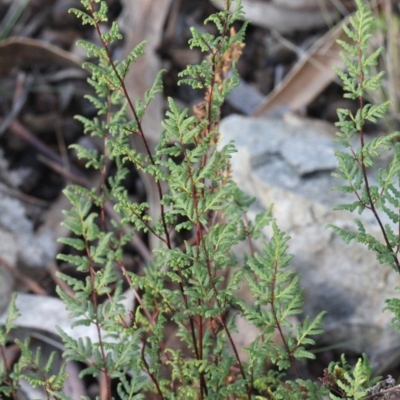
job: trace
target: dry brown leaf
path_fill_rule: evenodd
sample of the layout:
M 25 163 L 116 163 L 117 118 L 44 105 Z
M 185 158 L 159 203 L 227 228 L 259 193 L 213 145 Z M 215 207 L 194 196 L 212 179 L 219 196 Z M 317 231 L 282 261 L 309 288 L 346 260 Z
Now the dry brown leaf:
M 10 71 L 11 68 L 19 66 L 25 67 L 34 66 L 35 64 L 45 62 L 63 68 L 82 68 L 82 60 L 78 57 L 68 52 L 48 43 L 35 39 L 23 37 L 13 37 L 0 42 L 0 75 L 3 75 Z
M 348 41 L 347 35 L 343 31 L 342 27 L 343 23 L 340 23 L 329 31 L 315 43 L 307 54 L 299 60 L 283 80 L 271 93 L 252 115 L 260 117 L 276 107 L 284 105 L 289 107 L 294 110 L 298 110 L 307 105 L 320 94 L 325 87 L 335 79 L 336 75 L 331 66 L 344 67 L 339 53 L 342 48 L 335 42 L 339 39 L 344 41 Z

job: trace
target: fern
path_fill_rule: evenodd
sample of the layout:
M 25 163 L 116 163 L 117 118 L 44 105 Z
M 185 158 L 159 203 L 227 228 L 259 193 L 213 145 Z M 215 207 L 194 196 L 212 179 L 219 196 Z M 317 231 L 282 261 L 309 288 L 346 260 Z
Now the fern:
M 0 369 L 0 393 L 16 400 L 21 379 L 26 381 L 34 388 L 41 387 L 47 399 L 51 396 L 55 399 L 67 400 L 66 396 L 62 392 L 65 379 L 66 380 L 65 365 L 61 366 L 60 370 L 55 372 L 55 363 L 56 351 L 52 352 L 46 362 L 42 359 L 40 347 L 33 351 L 28 338 L 23 342 L 15 338 L 15 343 L 18 347 L 21 353 L 20 357 L 11 369 L 5 365 L 6 356 L 5 355 L 5 346 L 10 336 L 11 331 L 16 328 L 15 320 L 20 316 L 15 304 L 16 296 L 13 294 L 10 305 L 5 327 L 0 329 L 0 354 L 1 358 Z
M 367 121 L 375 123 L 384 117 L 389 105 L 388 101 L 376 105 L 364 103 L 364 98 L 371 92 L 381 88 L 381 82 L 384 72 L 379 72 L 374 75 L 374 68 L 377 64 L 382 48 L 371 54 L 367 54 L 369 40 L 372 36 L 373 14 L 362 0 L 356 0 L 358 11 L 350 20 L 349 26 L 344 26 L 344 30 L 352 43 L 338 41 L 343 49 L 341 55 L 348 71 L 335 70 L 343 83 L 344 97 L 358 100 L 359 110 L 354 115 L 350 110 L 338 109 L 339 122 L 335 125 L 340 129 L 337 133 L 337 142 L 344 148 L 335 152 L 338 162 L 338 172 L 333 175 L 346 183 L 334 188 L 345 193 L 354 193 L 356 200 L 351 203 L 338 205 L 335 209 L 361 213 L 367 210 L 372 213 L 382 233 L 383 240 L 369 233 L 361 221 L 356 218 L 357 231 L 350 231 L 334 226 L 329 226 L 347 243 L 354 241 L 365 245 L 374 252 L 379 263 L 389 265 L 400 274 L 399 249 L 399 204 L 398 200 L 399 188 L 399 144 L 397 143 L 400 133 L 396 132 L 370 140 L 365 138 L 364 127 Z M 377 398 L 370 393 L 386 398 L 392 391 L 375 390 L 368 359 L 364 355 L 352 369 L 342 356 L 342 365 L 334 362 L 326 372 L 322 382 L 333 391 L 330 395 L 332 399 L 347 398 L 356 399 Z M 371 169 L 383 152 L 392 151 L 393 157 L 387 168 L 379 169 L 375 178 L 376 184 L 372 184 Z M 398 299 L 389 299 L 386 308 L 394 313 L 393 325 L 399 330 L 400 306 Z M 354 146 L 352 140 L 356 134 L 359 138 L 359 146 Z M 384 224 L 384 217 L 390 218 L 394 225 Z
M 59 239 L 66 247 L 57 258 L 75 267 L 82 279 L 60 273 L 59 277 L 73 290 L 73 296 L 57 287 L 57 292 L 74 319 L 73 325 L 96 326 L 97 339 L 73 338 L 59 328 L 65 350 L 64 359 L 85 363 L 80 376 L 102 377 L 106 383 L 105 398 L 137 399 L 144 398 L 175 399 L 320 399 L 327 395 L 358 399 L 365 397 L 372 382 L 370 366 L 365 356 L 353 369 L 345 363 L 331 364 L 322 383 L 305 380 L 298 361 L 314 358 L 311 348 L 322 331 L 323 313 L 295 322 L 302 313 L 303 301 L 299 278 L 289 267 L 292 257 L 288 252 L 289 237 L 279 229 L 270 208 L 250 222 L 246 214 L 253 201 L 240 190 L 230 177 L 230 158 L 236 150 L 232 142 L 219 149 L 219 123 L 221 106 L 228 95 L 239 82 L 236 63 L 242 52 L 246 23 L 235 29 L 243 18 L 242 1 L 226 1 L 224 10 L 209 17 L 205 22 L 215 24 L 216 36 L 193 29 L 190 47 L 205 53 L 200 65 L 191 65 L 181 72 L 179 82 L 203 91 L 205 98 L 190 111 L 179 107 L 173 99 L 169 99 L 160 139 L 153 152 L 141 123 L 150 102 L 162 91 L 162 70 L 142 99 L 131 99 L 124 82 L 130 66 L 145 53 L 145 42 L 138 44 L 124 60 L 116 61 L 110 55 L 110 44 L 121 39 L 117 23 L 106 33 L 99 26 L 107 21 L 107 2 L 98 0 L 82 0 L 83 10 L 72 10 L 83 23 L 92 25 L 97 32 L 101 45 L 80 41 L 92 59 L 84 64 L 91 73 L 90 83 L 95 92 L 87 97 L 97 110 L 97 118 L 77 117 L 87 134 L 103 140 L 104 151 L 89 150 L 74 145 L 78 157 L 85 160 L 86 167 L 97 171 L 101 179 L 98 187 L 88 188 L 70 184 L 63 192 L 72 204 L 62 223 L 72 232 L 69 237 Z M 399 145 L 395 145 L 393 161 L 387 169 L 379 171 L 376 186 L 369 183 L 367 172 L 382 152 L 392 148 L 398 133 L 365 142 L 363 127 L 366 121 L 375 122 L 384 115 L 388 104 L 363 105 L 365 92 L 378 88 L 382 74 L 370 77 L 369 68 L 375 65 L 380 53 L 365 55 L 372 17 L 365 5 L 357 0 L 359 10 L 346 32 L 354 41 L 353 46 L 342 42 L 347 72 L 337 71 L 344 83 L 347 97 L 360 100 L 360 111 L 354 115 L 348 110 L 339 110 L 338 141 L 346 150 L 337 152 L 339 166 L 337 177 L 346 181 L 338 190 L 356 193 L 356 201 L 337 207 L 361 213 L 368 208 L 378 217 L 382 211 L 398 224 L 399 191 L 396 185 L 399 174 Z M 39 351 L 33 354 L 28 343 L 17 342 L 23 354 L 12 372 L 2 364 L 0 393 L 16 397 L 20 379 L 25 378 L 34 386 L 42 386 L 48 396 L 65 399 L 62 388 L 65 377 L 64 367 L 56 374 L 52 374 L 53 356 L 43 365 Z M 385 237 L 383 244 L 366 230 L 359 220 L 357 233 L 334 228 L 347 242 L 354 240 L 368 245 L 377 255 L 379 261 L 397 268 L 398 234 L 379 220 Z M 153 180 L 159 196 L 159 217 L 151 219 L 148 202 L 133 203 L 123 182 L 134 167 Z M 135 235 L 154 236 L 160 243 L 141 273 L 126 270 L 123 254 Z M 248 357 L 244 362 L 233 338 L 237 314 L 259 329 L 258 337 L 246 350 Z M 0 331 L 0 349 L 2 355 L 17 313 L 12 307 L 6 327 Z M 244 281 L 248 286 L 254 302 L 250 304 L 237 297 L 237 289 Z M 235 254 L 235 245 L 246 243 L 249 249 L 242 262 Z M 131 147 L 130 138 L 136 134 L 143 142 L 144 154 Z M 135 308 L 129 312 L 124 303 L 127 291 L 135 296 Z M 178 232 L 188 232 L 192 238 L 180 244 L 176 239 Z M 179 345 L 171 345 L 166 333 L 172 328 Z M 352 138 L 360 133 L 360 146 L 353 149 Z M 398 303 L 393 301 L 387 305 L 398 316 Z M 267 226 L 274 232 L 268 241 L 263 233 Z M 262 244 L 262 251 L 256 251 L 255 240 Z M 296 378 L 289 381 L 287 371 Z M 273 339 L 278 334 L 280 344 Z
M 396 185 L 398 185 L 399 175 L 398 145 L 394 146 L 394 142 L 400 136 L 398 132 L 366 141 L 364 131 L 364 126 L 367 121 L 376 122 L 385 115 L 389 102 L 376 105 L 364 104 L 364 98 L 368 92 L 376 90 L 380 88 L 383 72 L 372 75 L 373 68 L 377 63 L 381 48 L 370 55 L 367 54 L 368 44 L 371 34 L 373 19 L 372 13 L 361 0 L 357 0 L 358 11 L 355 16 L 351 18 L 349 27 L 344 28 L 346 33 L 354 44 L 349 44 L 339 41 L 344 50 L 341 54 L 347 68 L 347 72 L 335 69 L 343 82 L 346 97 L 358 100 L 360 109 L 353 115 L 352 111 L 339 109 L 338 114 L 339 119 L 338 126 L 337 140 L 347 151 L 337 150 L 336 155 L 338 162 L 338 171 L 334 176 L 347 182 L 348 184 L 334 188 L 346 193 L 354 193 L 357 199 L 353 203 L 341 204 L 335 208 L 341 210 L 356 211 L 360 214 L 366 210 L 371 211 L 378 223 L 384 238 L 384 245 L 372 235 L 366 233 L 365 228 L 358 219 L 358 233 L 333 227 L 336 232 L 348 243 L 352 240 L 365 244 L 374 251 L 379 262 L 388 264 L 400 273 L 400 264 L 398 258 L 398 250 L 399 236 L 388 226 L 384 226 L 382 213 L 386 214 L 394 223 L 398 223 L 398 205 L 393 195 L 393 191 L 397 192 Z M 394 149 L 394 156 L 389 167 L 378 171 L 376 185 L 371 184 L 369 170 L 383 151 Z M 355 148 L 351 142 L 355 134 L 359 134 L 359 147 Z
M 344 398 L 350 398 L 355 400 L 359 400 L 367 397 L 370 387 L 374 385 L 381 378 L 379 377 L 372 380 L 372 369 L 365 354 L 364 354 L 362 359 L 359 359 L 353 369 L 347 362 L 344 355 L 342 355 L 340 363 L 331 363 L 325 371 L 325 375 L 323 379 L 325 385 L 331 389 L 330 398 L 334 400 L 338 400 Z
M 115 24 L 107 34 L 101 33 L 102 48 L 83 42 L 89 54 L 99 60 L 85 65 L 93 72 L 90 81 L 97 95 L 88 98 L 98 110 L 99 118 L 91 121 L 79 116 L 86 133 L 104 138 L 106 152 L 99 154 L 77 147 L 78 156 L 87 159 L 87 166 L 102 171 L 104 185 L 97 190 L 87 190 L 72 185 L 64 191 L 73 206 L 64 223 L 77 237 L 61 240 L 83 255 L 67 254 L 58 256 L 88 275 L 84 283 L 60 274 L 73 288 L 75 295 L 73 299 L 59 289 L 59 294 L 79 324 L 95 324 L 98 328 L 98 342 L 75 340 L 60 332 L 66 347 L 65 357 L 85 362 L 90 366 L 81 373 L 93 375 L 104 374 L 110 387 L 111 378 L 119 378 L 118 393 L 125 399 L 150 391 L 160 398 L 252 398 L 256 386 L 266 393 L 271 393 L 269 386 L 262 386 L 260 382 L 270 382 L 271 386 L 280 387 L 279 376 L 266 378 L 265 361 L 270 358 L 282 371 L 292 368 L 299 374 L 294 360 L 314 356 L 304 347 L 315 343 L 311 337 L 321 333 L 321 315 L 312 321 L 307 318 L 296 327 L 289 327 L 288 317 L 302 313 L 301 290 L 293 273 L 279 271 L 288 266 L 291 256 L 287 255 L 287 236 L 277 228 L 269 210 L 244 229 L 243 216 L 252 201 L 239 190 L 229 176 L 229 159 L 235 150 L 231 143 L 217 151 L 220 108 L 227 95 L 239 83 L 235 65 L 241 53 L 246 23 L 236 32 L 232 24 L 244 17 L 239 0 L 235 11 L 229 11 L 230 1 L 225 10 L 210 17 L 206 22 L 215 24 L 219 33 L 217 37 L 192 29 L 191 49 L 197 47 L 207 55 L 199 65 L 188 66 L 181 74 L 180 83 L 204 90 L 204 101 L 197 105 L 194 115 L 180 109 L 172 99 L 168 99 L 169 107 L 163 125 L 164 130 L 154 153 L 150 152 L 140 121 L 148 104 L 162 89 L 161 73 L 142 101 L 131 102 L 123 81 L 130 64 L 144 53 L 143 43 L 137 46 L 125 60 L 116 63 L 109 56 L 108 45 L 121 38 Z M 154 250 L 154 259 L 141 276 L 125 270 L 121 252 L 131 236 L 107 228 L 104 209 L 106 202 L 114 203 L 122 224 L 130 230 L 155 235 L 163 245 Z M 148 203 L 133 204 L 121 183 L 131 164 L 153 178 L 160 194 L 160 215 L 156 221 L 148 216 Z M 258 341 L 249 349 L 250 359 L 248 365 L 242 361 L 232 337 L 235 317 L 230 313 L 233 307 L 262 328 L 262 351 L 255 351 Z M 251 241 L 262 237 L 261 229 L 271 222 L 276 235 L 261 255 L 252 254 L 238 273 L 232 273 L 239 266 L 232 248 L 241 241 Z M 120 268 L 130 289 L 137 293 L 138 306 L 128 324 L 123 316 L 121 284 L 115 273 Z M 254 288 L 255 308 L 245 305 L 233 293 L 244 276 Z M 185 356 L 180 350 L 165 347 L 164 327 L 166 323 L 175 325 L 178 339 L 187 347 Z M 299 380 L 285 391 L 299 398 L 309 391 L 316 394 L 325 392 L 319 386 Z M 93 2 L 83 2 L 90 17 L 77 13 L 85 22 L 93 23 L 96 29 L 104 17 L 104 1 L 95 13 Z M 177 248 L 172 233 L 184 230 L 193 232 L 194 241 Z M 148 153 L 142 154 L 131 148 L 128 138 L 133 134 L 140 136 Z M 271 331 L 288 327 L 287 332 L 279 331 L 286 344 L 284 349 L 272 343 Z M 111 162 L 118 166 L 118 175 L 107 179 L 107 166 Z M 256 288 L 257 284 L 262 291 L 269 289 L 273 296 L 268 298 Z M 169 370 L 173 381 L 172 386 L 165 377 L 165 369 Z M 110 301 L 104 304 L 98 298 L 104 293 Z M 121 378 L 131 371 L 131 381 Z M 271 310 L 264 312 L 262 305 L 270 306 Z

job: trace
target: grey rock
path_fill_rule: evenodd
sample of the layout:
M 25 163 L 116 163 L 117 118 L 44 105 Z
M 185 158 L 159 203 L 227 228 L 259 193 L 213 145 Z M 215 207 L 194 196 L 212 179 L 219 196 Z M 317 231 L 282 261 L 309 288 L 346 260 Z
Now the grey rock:
M 282 145 L 280 152 L 286 162 L 296 168 L 296 172 L 301 176 L 318 171 L 331 170 L 335 168 L 336 164 L 336 160 L 333 154 L 332 147 L 332 142 L 330 139 L 323 137 L 315 137 L 314 132 L 299 132 L 290 139 L 285 141 Z
M 2 191 L 0 191 L 0 225 L 5 229 L 17 235 L 19 234 L 28 233 L 33 231 L 33 226 L 31 222 L 26 217 L 25 213 L 25 209 L 22 203 L 16 199 L 9 196 Z
M 391 325 L 392 316 L 388 311 L 381 312 L 387 298 L 399 297 L 395 287 L 400 285 L 400 275 L 387 266 L 379 265 L 374 254 L 365 247 L 355 243 L 347 245 L 331 230 L 326 228 L 327 223 L 355 230 L 354 216 L 346 212 L 332 211 L 333 207 L 347 199 L 354 201 L 353 196 L 330 190 L 337 182 L 331 175 L 337 163 L 333 155 L 335 145 L 333 140 L 335 130 L 330 124 L 301 118 L 288 113 L 283 118 L 259 119 L 237 116 L 231 116 L 221 121 L 220 130 L 223 144 L 233 140 L 238 150 L 232 157 L 232 173 L 239 186 L 249 194 L 256 197 L 257 205 L 265 208 L 272 204 L 278 226 L 290 235 L 289 252 L 295 255 L 291 267 L 300 273 L 305 297 L 305 314 L 312 316 L 323 310 L 329 311 L 324 321 L 325 335 L 321 338 L 325 343 L 336 344 L 359 353 L 364 352 L 371 356 L 375 365 L 380 365 L 386 356 L 400 348 L 400 337 Z M 378 237 L 382 236 L 372 215 L 364 213 L 361 217 L 368 231 Z M 265 234 L 268 239 L 272 233 L 266 228 Z
M 227 98 L 227 102 L 232 106 L 246 115 L 249 115 L 256 111 L 256 110 L 261 104 L 265 97 L 253 87 L 241 79 L 239 85 L 229 94 Z M 246 98 L 246 101 L 243 101 L 243 98 Z
M 53 261 L 57 251 L 57 245 L 55 237 L 49 232 L 41 232 L 39 235 L 34 232 L 33 224 L 26 216 L 25 208 L 22 202 L 15 198 L 8 195 L 6 190 L 0 185 L 0 227 L 14 236 L 17 244 L 17 249 L 18 261 L 24 266 L 30 268 L 45 268 L 49 261 Z
M 243 0 L 242 4 L 246 19 L 257 25 L 283 33 L 291 33 L 308 29 L 326 26 L 327 17 L 329 21 L 336 20 L 339 14 L 336 8 L 331 6 L 328 0 L 266 0 Z M 223 10 L 225 4 L 223 0 L 215 0 L 213 3 Z M 232 9 L 236 8 L 234 3 Z

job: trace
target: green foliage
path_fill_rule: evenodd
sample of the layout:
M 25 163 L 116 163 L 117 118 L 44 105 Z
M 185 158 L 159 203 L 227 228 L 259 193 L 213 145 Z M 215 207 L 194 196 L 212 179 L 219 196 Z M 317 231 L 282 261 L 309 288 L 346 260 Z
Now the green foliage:
M 331 363 L 325 372 L 324 381 L 325 385 L 331 389 L 330 398 L 334 400 L 338 400 L 344 398 L 350 398 L 355 400 L 359 400 L 367 397 L 370 387 L 374 385 L 380 378 L 372 379 L 372 370 L 367 357 L 364 353 L 363 358 L 358 360 L 356 364 L 353 368 L 348 364 L 343 354 L 340 363 Z
M 46 361 L 43 360 L 40 348 L 33 350 L 28 339 L 23 342 L 17 339 L 14 340 L 20 350 L 21 354 L 17 362 L 14 364 L 12 369 L 5 365 L 6 356 L 5 355 L 5 347 L 10 337 L 11 331 L 16 327 L 14 324 L 19 315 L 15 305 L 16 296 L 14 294 L 10 304 L 8 316 L 4 328 L 0 328 L 0 354 L 1 358 L 0 367 L 0 394 L 14 398 L 16 398 L 21 380 L 25 380 L 34 388 L 40 387 L 48 398 L 60 399 L 62 400 L 66 399 L 62 392 L 64 382 L 66 378 L 65 367 L 64 365 L 56 372 L 54 367 L 56 352 L 52 352 Z
M 346 109 L 337 109 L 339 121 L 336 125 L 339 129 L 337 133 L 337 141 L 343 148 L 335 152 L 338 162 L 338 172 L 333 175 L 346 183 L 335 188 L 345 193 L 355 193 L 355 202 L 338 205 L 336 210 L 345 210 L 362 214 L 366 209 L 372 213 L 382 233 L 382 238 L 368 232 L 361 220 L 355 219 L 357 230 L 351 231 L 335 226 L 329 226 L 347 243 L 354 241 L 365 245 L 374 252 L 379 263 L 391 266 L 396 272 L 400 273 L 399 250 L 400 215 L 399 190 L 400 167 L 398 138 L 400 133 L 396 132 L 368 140 L 365 135 L 365 124 L 369 122 L 376 123 L 384 117 L 389 105 L 388 101 L 374 105 L 363 102 L 369 93 L 381 89 L 381 79 L 385 72 L 374 73 L 382 49 L 377 50 L 371 54 L 367 52 L 373 26 L 373 14 L 362 0 L 356 0 L 358 11 L 350 20 L 349 26 L 344 26 L 344 30 L 352 43 L 338 41 L 344 50 L 341 55 L 346 67 L 347 71 L 335 70 L 343 83 L 344 97 L 357 100 L 360 107 L 355 114 Z M 342 365 L 333 363 L 326 372 L 322 382 L 332 391 L 330 395 L 332 399 L 347 398 L 355 399 L 374 398 L 370 393 L 386 396 L 379 387 L 376 392 L 374 385 L 375 381 L 371 380 L 371 368 L 365 355 L 353 368 L 348 367 L 343 355 Z M 400 331 L 400 303 L 398 299 L 388 299 L 386 308 L 394 313 L 393 325 Z M 393 155 L 388 167 L 378 169 L 376 176 L 372 176 L 372 168 L 383 153 L 389 153 Z M 392 221 L 385 224 L 385 220 Z
M 338 172 L 333 175 L 347 183 L 335 188 L 345 193 L 354 193 L 356 197 L 355 202 L 340 205 L 335 208 L 341 210 L 356 211 L 360 214 L 366 209 L 372 212 L 381 229 L 384 241 L 367 232 L 362 222 L 356 219 L 357 232 L 348 231 L 338 227 L 332 228 L 348 243 L 352 240 L 365 244 L 374 251 L 379 262 L 387 264 L 400 273 L 400 265 L 398 257 L 399 243 L 398 229 L 384 222 L 385 215 L 397 226 L 399 222 L 399 212 L 398 190 L 400 164 L 399 155 L 399 143 L 395 143 L 400 134 L 396 132 L 369 140 L 365 138 L 364 126 L 367 121 L 376 122 L 385 115 L 389 102 L 376 105 L 364 104 L 364 99 L 368 92 L 377 90 L 380 86 L 383 72 L 373 75 L 373 67 L 377 64 L 381 48 L 370 55 L 367 54 L 368 44 L 371 34 L 373 19 L 372 13 L 362 1 L 357 0 L 358 11 L 355 16 L 350 19 L 350 27 L 344 27 L 346 33 L 353 43 L 339 42 L 345 50 L 341 54 L 348 72 L 336 70 L 344 85 L 345 96 L 359 101 L 359 109 L 354 115 L 350 110 L 338 109 L 339 120 L 338 125 L 337 142 L 346 150 L 337 150 L 336 155 L 339 165 Z M 374 180 L 371 175 L 371 169 L 382 152 L 393 151 L 393 157 L 389 166 L 378 170 Z M 359 136 L 359 146 L 354 145 L 355 135 Z
M 270 242 L 264 245 L 263 253 L 254 255 L 248 258 L 245 268 L 241 271 L 248 283 L 252 295 L 255 300 L 256 308 L 249 306 L 241 300 L 240 303 L 246 319 L 260 329 L 260 333 L 249 349 L 250 363 L 263 365 L 268 360 L 272 361 L 281 370 L 288 369 L 291 365 L 295 368 L 294 359 L 309 358 L 313 359 L 314 355 L 305 349 L 304 345 L 315 345 L 314 340 L 310 336 L 322 334 L 321 323 L 324 312 L 320 313 L 312 322 L 307 316 L 303 323 L 297 323 L 295 337 L 291 331 L 292 325 L 290 321 L 291 316 L 301 314 L 303 304 L 301 290 L 298 283 L 299 277 L 294 275 L 293 271 L 282 270 L 289 265 L 291 256 L 287 254 L 287 242 L 289 238 L 277 227 L 276 223 L 272 221 L 272 227 L 274 234 Z M 271 339 L 277 328 L 280 333 L 284 344 L 283 348 Z M 283 331 L 289 328 L 288 334 L 284 335 Z
M 220 108 L 226 97 L 239 82 L 235 66 L 242 49 L 246 23 L 236 32 L 232 25 L 243 17 L 241 4 L 238 0 L 236 11 L 223 10 L 208 18 L 207 23 L 214 23 L 219 33 L 217 37 L 192 29 L 191 48 L 200 48 L 206 55 L 200 65 L 191 65 L 180 73 L 181 83 L 204 91 L 204 99 L 192 116 L 187 109 L 181 110 L 171 98 L 162 126 L 164 130 L 153 153 L 149 147 L 140 122 L 148 104 L 162 89 L 161 73 L 142 101 L 131 102 L 123 81 L 131 63 L 144 53 L 144 43 L 139 44 L 125 60 L 117 62 L 110 59 L 108 45 L 120 37 L 115 23 L 107 34 L 101 33 L 102 47 L 82 42 L 89 54 L 98 60 L 84 65 L 93 72 L 90 81 L 97 95 L 87 97 L 98 110 L 98 118 L 91 120 L 78 116 L 86 133 L 103 138 L 105 149 L 103 155 L 75 146 L 78 156 L 86 160 L 86 166 L 101 171 L 104 183 L 100 188 L 89 190 L 71 185 L 64 191 L 73 206 L 63 222 L 75 236 L 60 240 L 74 250 L 57 256 L 87 275 L 85 281 L 59 274 L 75 293 L 73 299 L 59 288 L 58 293 L 75 319 L 74 325 L 95 325 L 98 329 L 98 341 L 76 340 L 59 331 L 64 343 L 66 359 L 84 362 L 89 366 L 80 374 L 97 376 L 102 372 L 110 385 L 111 379 L 119 379 L 118 392 L 122 398 L 137 398 L 150 391 L 163 399 L 200 398 L 205 399 L 252 398 L 256 393 L 270 397 L 275 390 L 277 398 L 302 398 L 320 395 L 326 390 L 301 379 L 295 360 L 314 357 L 305 347 L 314 344 L 313 336 L 322 333 L 321 324 L 322 314 L 292 326 L 290 317 L 301 314 L 302 298 L 297 276 L 286 269 L 291 258 L 287 253 L 287 236 L 279 230 L 271 215 L 271 209 L 257 217 L 253 224 L 242 217 L 252 203 L 230 179 L 229 160 L 235 149 L 232 143 L 217 149 Z M 155 235 L 163 245 L 154 249 L 154 259 L 140 275 L 124 270 L 122 250 L 131 237 L 109 227 L 104 212 L 106 202 L 112 202 L 121 219 L 122 226 L 133 232 Z M 148 203 L 133 203 L 121 183 L 132 165 L 153 178 L 160 194 L 160 215 L 157 220 L 151 220 Z M 242 361 L 232 337 L 236 312 L 261 329 L 260 336 L 248 350 L 249 362 Z M 248 243 L 252 249 L 254 240 L 263 238 L 262 229 L 269 223 L 276 234 L 259 255 L 253 249 L 241 266 L 232 248 L 240 242 Z M 91 8 L 94 2 L 82 2 L 89 13 L 74 11 L 84 22 L 97 26 L 105 17 L 104 1 L 95 14 Z M 136 293 L 137 307 L 128 324 L 123 304 L 122 283 Z M 282 372 L 292 368 L 300 379 L 282 388 L 282 374 L 274 374 L 265 367 L 272 361 Z M 234 295 L 240 281 L 246 279 L 256 300 L 254 304 L 246 304 Z M 178 247 L 172 234 L 183 231 L 192 232 L 194 240 Z M 164 333 L 167 325 L 172 326 L 180 343 L 177 348 L 169 347 Z M 147 153 L 140 154 L 130 146 L 129 135 L 140 135 Z M 114 177 L 107 178 L 107 167 L 113 162 L 119 170 Z M 284 348 L 272 341 L 275 330 L 282 337 Z M 124 284 L 116 275 L 120 270 L 125 278 Z M 100 295 L 107 295 L 109 302 L 100 302 Z M 131 378 L 129 382 L 125 377 L 129 371 Z
M 239 81 L 235 65 L 242 51 L 246 22 L 236 32 L 234 28 L 243 17 L 241 1 L 225 1 L 226 9 L 209 17 L 206 22 L 216 25 L 217 36 L 192 29 L 191 48 L 199 48 L 205 55 L 200 65 L 190 65 L 180 73 L 180 83 L 204 91 L 204 100 L 195 107 L 193 116 L 188 109 L 181 110 L 173 99 L 168 99 L 169 109 L 162 124 L 163 132 L 155 149 L 151 149 L 141 123 L 148 105 L 162 90 L 162 71 L 142 99 L 131 100 L 124 81 L 131 64 L 144 54 L 145 42 L 138 44 L 124 61 L 111 59 L 110 44 L 122 38 L 115 22 L 107 33 L 99 26 L 107 21 L 107 3 L 99 0 L 81 0 L 84 10 L 71 10 L 83 23 L 92 25 L 99 35 L 101 46 L 81 41 L 92 60 L 83 65 L 93 73 L 89 80 L 95 94 L 86 96 L 97 110 L 97 117 L 91 120 L 78 116 L 85 133 L 103 139 L 104 151 L 100 152 L 73 145 L 78 157 L 86 161 L 86 167 L 96 170 L 101 177 L 99 186 L 91 189 L 72 184 L 63 191 L 72 205 L 63 222 L 72 235 L 59 241 L 67 246 L 57 258 L 75 267 L 79 275 L 74 277 L 60 273 L 59 277 L 73 290 L 73 296 L 57 287 L 57 292 L 73 318 L 72 326 L 95 326 L 97 339 L 72 337 L 58 328 L 64 347 L 65 361 L 78 361 L 86 365 L 79 376 L 103 377 L 106 388 L 105 398 L 137 399 L 148 398 L 171 399 L 319 399 L 329 394 L 333 398 L 364 398 L 371 383 L 371 370 L 366 356 L 352 368 L 342 358 L 342 364 L 330 364 L 321 383 L 302 379 L 299 360 L 315 358 L 309 347 L 315 344 L 314 337 L 322 333 L 323 312 L 314 318 L 301 318 L 303 303 L 299 277 L 288 268 L 292 257 L 288 252 L 289 237 L 279 229 L 270 208 L 250 222 L 245 215 L 252 202 L 231 180 L 229 159 L 235 151 L 233 143 L 220 147 L 218 127 L 221 105 Z M 354 115 L 348 110 L 339 110 L 338 141 L 347 151 L 337 151 L 339 166 L 337 177 L 348 181 L 339 190 L 356 193 L 356 202 L 339 206 L 350 211 L 369 209 L 376 215 L 383 211 L 398 224 L 399 192 L 395 185 L 399 169 L 399 145 L 394 145 L 394 158 L 387 170 L 379 170 L 376 187 L 369 183 L 367 171 L 382 152 L 392 149 L 397 133 L 365 142 L 362 128 L 367 120 L 375 122 L 385 114 L 387 103 L 376 106 L 362 103 L 365 92 L 379 88 L 381 75 L 370 76 L 369 68 L 376 64 L 379 54 L 365 55 L 372 16 L 363 3 L 357 0 L 359 11 L 345 30 L 355 45 L 342 42 L 347 72 L 337 71 L 344 83 L 347 97 L 360 100 L 360 111 Z M 17 342 L 22 355 L 12 371 L 0 363 L 1 394 L 16 398 L 20 379 L 25 379 L 33 386 L 41 386 L 50 398 L 68 399 L 62 392 L 66 367 L 53 373 L 54 355 L 43 365 L 40 350 L 32 353 L 28 342 Z M 390 226 L 382 227 L 386 240 L 384 244 L 368 232 L 359 220 L 357 233 L 334 228 L 347 242 L 354 240 L 368 245 L 377 255 L 379 261 L 397 268 L 398 236 Z M 153 178 L 160 200 L 158 217 L 153 219 L 149 212 L 149 203 L 133 203 L 123 183 L 133 168 Z M 140 272 L 127 271 L 123 256 L 134 235 L 153 235 L 161 244 L 153 250 L 153 258 Z M 246 350 L 247 357 L 243 359 L 233 337 L 238 316 L 257 328 L 260 333 Z M 13 302 L 7 322 L 0 332 L 0 352 L 2 359 L 17 313 Z M 244 284 L 248 286 L 253 301 L 249 303 L 238 297 L 237 290 Z M 131 135 L 139 135 L 146 150 L 143 154 L 131 147 Z M 129 311 L 124 303 L 129 292 L 135 296 L 134 310 Z M 399 320 L 399 306 L 394 299 L 387 304 Z M 185 231 L 193 238 L 180 244 L 176 238 Z M 354 149 L 351 139 L 360 133 L 361 145 Z M 237 257 L 237 245 L 248 248 L 243 257 Z M 273 234 L 269 241 L 263 233 L 267 225 Z M 286 372 L 296 377 L 289 381 Z M 229 10 L 234 2 L 237 9 Z

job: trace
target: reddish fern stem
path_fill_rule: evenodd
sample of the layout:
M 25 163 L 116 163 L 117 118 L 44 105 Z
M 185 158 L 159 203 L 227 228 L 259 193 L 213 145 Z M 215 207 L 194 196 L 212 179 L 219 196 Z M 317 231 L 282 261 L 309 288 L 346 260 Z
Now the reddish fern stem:
M 294 371 L 297 377 L 301 379 L 301 375 L 294 361 L 292 352 L 290 350 L 283 332 L 282 327 L 277 316 L 275 304 L 275 297 L 276 279 L 278 267 L 277 261 L 275 259 L 274 266 L 274 275 L 273 280 L 271 286 L 271 308 L 274 318 L 276 326 L 279 332 L 279 334 L 283 342 L 285 348 L 288 355 L 290 364 Z
M 364 129 L 362 124 L 359 131 L 360 135 L 361 157 L 361 167 L 367 195 L 370 204 L 370 208 L 378 224 L 383 235 L 386 246 L 388 250 L 392 253 L 395 265 L 399 274 L 400 274 L 400 264 L 399 260 L 395 254 L 395 252 L 389 241 L 387 234 L 380 217 L 375 206 L 375 203 L 372 198 L 366 165 L 365 166 L 363 151 L 365 145 L 364 140 Z M 361 40 L 359 38 L 358 45 L 358 61 L 361 68 L 360 82 L 360 86 L 363 87 L 364 82 L 365 78 L 364 68 L 362 59 L 363 55 L 361 44 Z M 364 106 L 364 100 L 362 96 L 359 96 L 359 108 L 361 111 L 361 118 L 364 120 L 363 110 Z
M 152 165 L 156 165 L 146 137 L 143 130 L 140 119 L 133 104 L 126 87 L 124 80 L 118 72 L 114 62 L 111 56 L 110 50 L 108 44 L 104 40 L 102 36 L 100 27 L 98 21 L 94 18 L 95 8 L 92 0 L 90 2 L 92 14 L 95 24 L 95 28 L 98 36 L 101 41 L 103 47 L 106 52 L 108 61 L 113 70 L 115 75 L 119 82 L 123 93 L 127 101 L 138 128 L 138 133 L 142 140 L 146 150 L 148 156 Z M 170 237 L 165 218 L 165 210 L 163 205 L 160 202 L 161 216 L 163 227 L 166 237 L 168 248 L 172 248 L 171 240 Z M 160 200 L 163 198 L 163 194 L 160 182 L 156 179 L 156 185 Z

